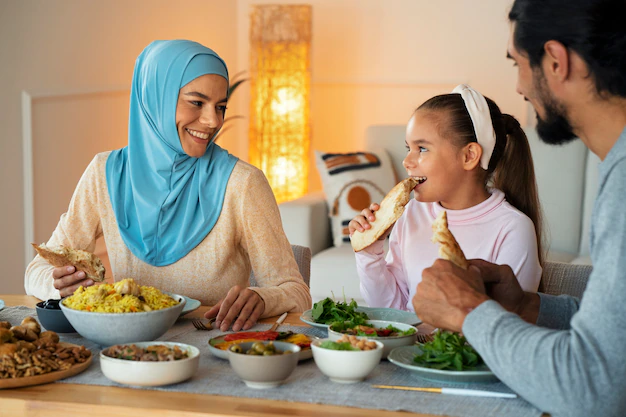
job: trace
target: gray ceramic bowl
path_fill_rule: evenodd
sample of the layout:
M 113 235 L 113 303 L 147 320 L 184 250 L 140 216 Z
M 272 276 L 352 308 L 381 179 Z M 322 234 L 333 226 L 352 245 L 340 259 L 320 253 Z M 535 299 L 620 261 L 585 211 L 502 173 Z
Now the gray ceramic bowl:
M 185 304 L 185 298 L 176 294 L 170 295 L 180 303 L 168 308 L 146 312 L 124 313 L 96 313 L 72 309 L 61 303 L 61 308 L 70 323 L 80 335 L 102 346 L 111 346 L 111 345 L 154 340 L 166 333 L 169 328 L 173 325 L 180 314 Z
M 41 326 L 47 330 L 59 333 L 75 333 L 76 331 L 72 326 L 65 316 L 64 312 L 59 308 L 53 309 L 43 308 L 45 301 L 43 301 L 36 304 L 36 312 Z
M 300 347 L 292 343 L 280 342 L 274 342 L 274 344 L 277 349 L 284 351 L 288 350 L 294 353 L 269 356 L 248 355 L 244 353 L 236 353 L 229 350 L 227 352 L 231 366 L 235 372 L 244 382 L 248 387 L 260 389 L 276 387 L 289 377 L 298 364 Z M 247 351 L 256 342 L 247 342 L 239 344 L 244 352 Z

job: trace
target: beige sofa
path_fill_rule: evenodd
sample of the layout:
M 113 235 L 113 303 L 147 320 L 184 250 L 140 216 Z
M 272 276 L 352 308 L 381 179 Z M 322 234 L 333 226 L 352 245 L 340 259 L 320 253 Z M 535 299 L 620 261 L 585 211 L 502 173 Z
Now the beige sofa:
M 589 233 L 591 210 L 597 190 L 597 166 L 600 160 L 579 141 L 560 147 L 546 145 L 540 142 L 534 129 L 526 129 L 532 150 L 546 226 L 546 236 L 549 243 L 548 261 L 581 264 L 591 264 L 589 256 Z M 366 305 L 360 294 L 359 282 L 355 264 L 354 254 L 349 243 L 339 247 L 332 246 L 327 204 L 323 192 L 314 192 L 296 200 L 279 205 L 285 231 L 291 243 L 309 247 L 312 253 L 310 285 L 313 303 L 333 294 L 338 298 L 344 294 L 348 299 L 353 298 L 360 304 Z M 405 126 L 401 125 L 369 126 L 365 135 L 365 150 L 385 148 L 391 157 L 396 172 L 402 179 L 406 174 L 401 162 L 406 152 L 404 142 Z

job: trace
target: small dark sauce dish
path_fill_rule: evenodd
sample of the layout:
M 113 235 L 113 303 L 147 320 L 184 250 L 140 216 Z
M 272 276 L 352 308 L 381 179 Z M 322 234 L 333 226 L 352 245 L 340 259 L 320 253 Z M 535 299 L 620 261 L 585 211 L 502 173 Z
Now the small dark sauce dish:
M 65 316 L 59 305 L 61 300 L 55 299 L 51 299 L 49 300 L 43 301 L 36 304 L 36 310 L 39 322 L 45 329 L 59 333 L 75 333 L 76 331 Z

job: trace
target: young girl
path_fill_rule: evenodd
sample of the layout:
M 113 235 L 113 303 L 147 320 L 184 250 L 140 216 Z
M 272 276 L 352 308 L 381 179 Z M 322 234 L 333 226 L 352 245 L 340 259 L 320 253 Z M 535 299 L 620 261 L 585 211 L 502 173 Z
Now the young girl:
M 468 259 L 479 258 L 495 263 L 510 265 L 525 291 L 537 291 L 542 272 L 541 215 L 531 153 L 527 139 L 517 120 L 509 115 L 503 114 L 495 103 L 466 85 L 459 85 L 452 93 L 433 97 L 420 106 L 414 113 L 407 126 L 406 137 L 407 155 L 403 162 L 408 175 L 421 181 L 413 190 L 415 198 L 408 203 L 402 216 L 377 242 L 356 254 L 357 267 L 362 295 L 370 306 L 413 310 L 412 300 L 424 268 L 431 266 L 438 257 L 438 245 L 431 242 L 433 221 L 442 210 L 446 210 L 449 227 Z M 350 234 L 361 232 L 371 227 L 369 222 L 374 220 L 379 204 L 373 204 L 349 223 Z M 389 250 L 385 258 L 383 240 L 390 234 Z

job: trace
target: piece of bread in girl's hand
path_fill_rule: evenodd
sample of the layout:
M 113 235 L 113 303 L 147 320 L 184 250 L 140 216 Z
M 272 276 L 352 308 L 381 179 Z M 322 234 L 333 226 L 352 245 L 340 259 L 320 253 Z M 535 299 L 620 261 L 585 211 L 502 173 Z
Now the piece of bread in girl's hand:
M 380 209 L 374 212 L 375 218 L 374 222 L 370 222 L 371 228 L 363 231 L 364 232 L 355 231 L 351 237 L 351 244 L 355 252 L 358 252 L 374 243 L 379 238 L 399 219 L 403 212 L 406 205 L 409 201 L 411 192 L 420 181 L 410 177 L 397 184 L 385 197 L 380 204 Z
M 44 244 L 38 245 L 31 243 L 39 255 L 48 261 L 52 265 L 56 267 L 70 266 L 71 265 L 75 267 L 77 271 L 84 271 L 87 277 L 95 282 L 100 282 L 105 280 L 105 269 L 100 259 L 92 253 L 86 251 L 69 248 L 64 246 L 60 246 L 56 248 L 49 248 Z
M 468 269 L 469 264 L 462 251 L 458 243 L 448 228 L 447 216 L 446 211 L 442 211 L 435 220 L 432 225 L 433 232 L 432 241 L 440 244 L 439 251 L 439 257 L 452 262 L 456 265 L 464 269 Z

